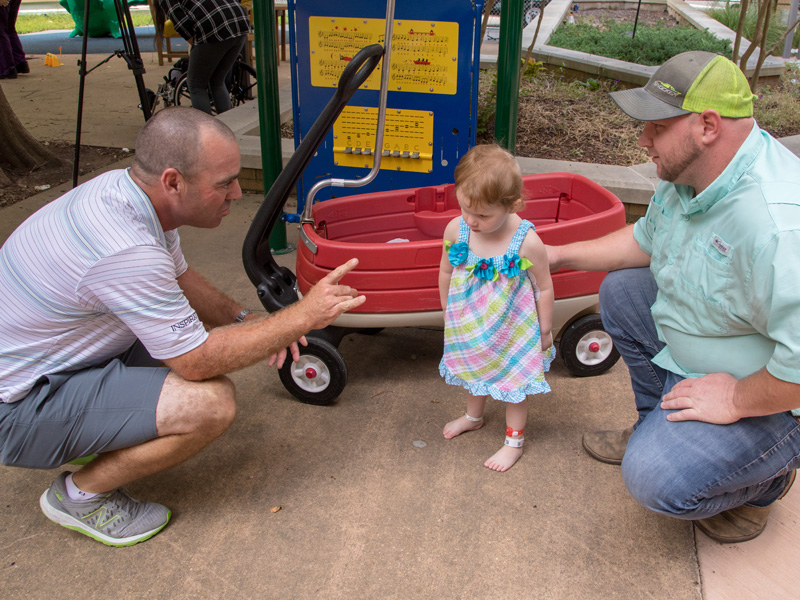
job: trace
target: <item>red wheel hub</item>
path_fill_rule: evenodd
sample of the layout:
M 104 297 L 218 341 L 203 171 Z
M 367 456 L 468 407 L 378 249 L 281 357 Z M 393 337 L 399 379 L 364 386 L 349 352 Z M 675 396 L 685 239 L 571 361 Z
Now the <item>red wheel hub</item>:
M 600 344 L 597 342 L 594 342 L 590 343 L 589 348 L 590 352 L 595 353 L 599 352 L 600 348 Z
M 305 372 L 305 375 L 307 379 L 313 379 L 317 376 L 317 372 L 314 368 L 308 367 Z

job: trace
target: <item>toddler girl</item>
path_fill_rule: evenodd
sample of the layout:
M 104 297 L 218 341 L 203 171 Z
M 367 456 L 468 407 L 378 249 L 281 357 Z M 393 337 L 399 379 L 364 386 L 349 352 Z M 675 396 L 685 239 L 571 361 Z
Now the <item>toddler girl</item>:
M 544 377 L 555 354 L 551 331 L 554 295 L 545 248 L 531 223 L 515 214 L 523 208 L 521 170 L 511 153 L 495 145 L 480 145 L 471 149 L 461 160 L 455 171 L 455 192 L 462 214 L 447 225 L 444 236 L 444 250 L 440 266 L 439 287 L 445 318 L 444 355 L 440 364 L 440 373 L 449 384 L 463 386 L 471 393 L 465 415 L 446 424 L 443 433 L 446 439 L 482 427 L 487 395 L 506 403 L 506 436 L 504 446 L 483 464 L 496 471 L 507 471 L 522 456 L 527 410 L 527 395 L 551 391 Z

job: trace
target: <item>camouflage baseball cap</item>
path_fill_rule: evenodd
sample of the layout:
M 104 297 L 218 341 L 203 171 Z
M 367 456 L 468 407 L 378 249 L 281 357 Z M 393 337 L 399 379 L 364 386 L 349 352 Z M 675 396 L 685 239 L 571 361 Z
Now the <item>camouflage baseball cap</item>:
M 661 120 L 710 109 L 716 110 L 722 117 L 739 118 L 752 116 L 754 98 L 744 74 L 733 62 L 723 56 L 703 51 L 691 51 L 674 56 L 658 68 L 644 87 L 610 93 L 612 98 L 623 111 L 634 119 L 645 121 Z

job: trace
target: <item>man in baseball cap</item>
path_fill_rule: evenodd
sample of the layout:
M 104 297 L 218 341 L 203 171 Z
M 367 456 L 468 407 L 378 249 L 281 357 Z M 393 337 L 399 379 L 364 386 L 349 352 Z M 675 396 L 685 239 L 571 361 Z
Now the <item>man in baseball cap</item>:
M 789 492 L 800 459 L 800 343 L 796 330 L 800 313 L 800 160 L 754 122 L 753 95 L 741 70 L 727 58 L 707 52 L 688 52 L 675 56 L 658 68 L 644 87 L 610 94 L 624 112 L 645 124 L 638 143 L 650 153 L 660 179 L 645 216 L 636 223 L 600 239 L 547 248 L 551 270 L 570 269 L 609 271 L 599 292 L 603 324 L 629 368 L 639 418 L 626 430 L 585 433 L 582 444 L 589 455 L 603 462 L 622 465 L 622 476 L 632 496 L 646 507 L 666 515 L 694 521 L 699 529 L 720 543 L 750 541 L 764 530 L 772 504 Z

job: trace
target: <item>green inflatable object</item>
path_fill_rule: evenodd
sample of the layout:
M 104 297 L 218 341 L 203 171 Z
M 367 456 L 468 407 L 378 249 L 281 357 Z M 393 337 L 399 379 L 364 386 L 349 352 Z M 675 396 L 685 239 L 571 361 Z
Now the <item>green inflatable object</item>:
M 89 37 L 103 37 L 110 36 L 116 38 L 121 37 L 116 9 L 114 0 L 90 0 L 88 32 Z M 60 0 L 59 4 L 71 14 L 75 25 L 74 30 L 70 33 L 70 37 L 83 36 L 85 2 L 81 0 Z

